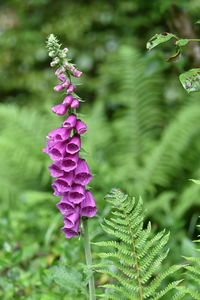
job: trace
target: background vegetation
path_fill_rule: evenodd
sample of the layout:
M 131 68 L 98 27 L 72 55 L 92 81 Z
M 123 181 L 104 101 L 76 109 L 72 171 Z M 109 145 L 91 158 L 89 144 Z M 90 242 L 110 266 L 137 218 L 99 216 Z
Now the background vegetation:
M 0 297 L 5 300 L 16 299 L 50 300 L 55 299 L 87 299 L 84 285 L 87 280 L 87 273 L 83 264 L 84 260 L 82 242 L 78 237 L 68 241 L 59 230 L 62 223 L 60 215 L 55 207 L 56 199 L 52 195 L 50 178 L 47 167 L 50 162 L 41 150 L 44 146 L 46 134 L 61 122 L 61 118 L 51 115 L 50 107 L 60 101 L 58 94 L 53 92 L 53 87 L 56 81 L 53 71 L 50 67 L 45 44 L 46 37 L 53 32 L 70 51 L 70 56 L 84 73 L 78 92 L 86 102 L 81 109 L 89 126 L 84 142 L 85 153 L 95 176 L 91 184 L 98 205 L 98 215 L 90 223 L 91 237 L 96 241 L 107 239 L 100 226 L 104 217 L 109 214 L 110 206 L 104 199 L 104 195 L 113 187 L 117 187 L 132 195 L 142 195 L 147 216 L 152 222 L 153 231 L 157 232 L 166 228 L 170 231 L 168 264 L 184 262 L 183 256 L 196 256 L 196 251 L 192 241 L 198 234 L 196 228 L 199 212 L 200 185 L 195 185 L 187 179 L 200 177 L 200 100 L 199 93 L 187 95 L 178 81 L 178 74 L 194 66 L 199 66 L 200 58 L 200 46 L 195 43 L 188 45 L 185 54 L 177 63 L 166 63 L 163 57 L 172 55 L 170 43 L 148 53 L 145 48 L 146 41 L 155 33 L 171 31 L 183 38 L 200 36 L 200 25 L 195 23 L 199 18 L 200 4 L 198 0 L 166 0 L 144 1 L 138 0 L 114 1 L 26 0 L 7 0 L 0 3 L 0 59 L 1 63 L 0 74 L 1 93 L 0 98 L 0 148 L 1 164 L 0 168 L 1 210 L 0 225 L 1 229 L 0 244 Z M 97 275 L 97 284 L 105 284 L 109 282 L 109 275 Z

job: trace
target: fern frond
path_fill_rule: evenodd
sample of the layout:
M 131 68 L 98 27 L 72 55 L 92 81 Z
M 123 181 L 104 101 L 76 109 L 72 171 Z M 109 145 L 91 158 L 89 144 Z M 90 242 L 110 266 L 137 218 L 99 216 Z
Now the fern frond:
M 112 284 L 106 284 L 102 286 L 111 292 L 100 296 L 109 299 L 114 299 L 115 295 L 119 299 L 134 299 L 138 300 L 147 299 L 163 299 L 162 297 L 178 285 L 181 281 L 172 281 L 165 285 L 163 283 L 168 276 L 179 270 L 182 266 L 174 266 L 166 268 L 165 270 L 161 269 L 162 262 L 168 256 L 168 250 L 165 249 L 169 238 L 169 233 L 161 232 L 153 236 L 150 223 L 147 226 L 147 228 L 143 228 L 143 223 L 142 200 L 136 200 L 125 195 L 119 190 L 113 189 L 107 197 L 112 204 L 111 218 L 106 220 L 102 226 L 105 231 L 115 238 L 108 241 L 99 242 L 95 243 L 96 246 L 103 247 L 106 251 L 96 254 L 104 259 L 111 259 L 105 262 L 103 261 L 94 266 L 97 272 L 109 275 L 114 281 Z

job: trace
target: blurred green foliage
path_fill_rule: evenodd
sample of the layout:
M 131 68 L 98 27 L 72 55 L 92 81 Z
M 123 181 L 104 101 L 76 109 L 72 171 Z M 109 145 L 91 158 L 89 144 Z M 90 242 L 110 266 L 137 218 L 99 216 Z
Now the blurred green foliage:
M 84 74 L 79 87 L 79 95 L 87 101 L 80 108 L 90 129 L 84 139 L 85 154 L 95 175 L 91 185 L 98 205 L 98 216 L 91 220 L 91 237 L 96 241 L 105 238 L 100 226 L 102 219 L 109 213 L 110 207 L 104 202 L 104 196 L 111 188 L 116 186 L 133 195 L 142 195 L 148 216 L 151 220 L 155 231 L 166 227 L 171 230 L 169 263 L 181 263 L 181 256 L 195 256 L 195 246 L 191 241 L 197 237 L 196 227 L 199 211 L 200 187 L 187 180 L 191 178 L 198 179 L 200 175 L 200 121 L 200 105 L 199 94 L 187 95 L 178 82 L 177 74 L 190 64 L 190 60 L 184 55 L 177 64 L 168 64 L 164 62 L 162 49 L 156 49 L 149 53 L 145 49 L 146 42 L 154 33 L 171 31 L 173 1 L 145 1 L 135 0 L 117 1 L 27 0 L 8 0 L 0 3 L 0 60 L 1 64 L 0 75 L 1 92 L 0 97 L 0 150 L 1 162 L 0 171 L 1 227 L 0 246 L 0 297 L 5 300 L 17 299 L 50 300 L 56 299 L 69 300 L 86 298 L 86 293 L 80 284 L 77 291 L 77 282 L 87 282 L 88 271 L 80 264 L 84 259 L 82 241 L 78 238 L 67 241 L 59 230 L 62 223 L 62 218 L 55 207 L 56 199 L 52 196 L 51 183 L 47 167 L 50 162 L 47 156 L 40 151 L 44 147 L 46 134 L 61 123 L 61 117 L 53 116 L 50 111 L 52 105 L 60 102 L 60 97 L 52 90 L 56 81 L 45 47 L 45 40 L 50 33 L 57 35 L 63 44 L 70 49 L 70 56 Z M 187 14 L 192 25 L 198 20 L 199 0 L 180 0 L 175 2 L 179 9 Z M 97 283 L 108 283 L 109 277 L 96 277 Z M 200 36 L 199 25 L 194 25 L 196 32 Z M 73 290 L 71 278 L 77 278 Z M 70 274 L 66 280 L 66 287 L 63 277 Z M 170 54 L 170 47 L 163 50 Z

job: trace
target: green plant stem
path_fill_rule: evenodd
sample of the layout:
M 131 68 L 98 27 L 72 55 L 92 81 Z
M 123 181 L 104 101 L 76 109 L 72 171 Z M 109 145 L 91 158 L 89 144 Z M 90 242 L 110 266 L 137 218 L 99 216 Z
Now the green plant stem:
M 92 259 L 90 243 L 89 237 L 88 224 L 88 219 L 83 219 L 84 237 L 84 245 L 86 261 L 87 266 L 90 267 L 92 264 Z M 95 291 L 95 286 L 93 272 L 90 276 L 89 281 L 89 299 L 92 300 L 96 300 Z

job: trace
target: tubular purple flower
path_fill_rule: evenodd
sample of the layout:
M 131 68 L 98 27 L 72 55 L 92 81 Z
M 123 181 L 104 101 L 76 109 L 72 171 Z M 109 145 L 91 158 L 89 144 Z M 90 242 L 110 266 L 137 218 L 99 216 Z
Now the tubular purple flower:
M 58 92 L 63 90 L 64 89 L 63 84 L 59 84 L 54 87 L 54 91 L 57 91 Z
M 52 164 L 48 167 L 51 175 L 53 177 L 59 177 L 64 175 L 64 169 L 63 171 L 60 167 L 60 164 L 61 166 L 60 161 L 58 161 Z
M 73 74 L 74 76 L 79 78 L 82 74 L 82 72 L 78 70 L 74 70 Z
M 52 112 L 58 115 L 62 115 L 66 114 L 66 113 L 68 109 L 68 105 L 64 104 L 58 104 L 60 105 L 56 105 L 52 107 Z
M 61 67 L 57 69 L 55 73 L 56 76 L 60 75 L 61 73 L 65 72 L 65 68 L 63 67 Z
M 74 183 L 79 184 L 84 186 L 88 184 L 92 178 L 93 177 L 90 172 L 89 168 L 87 164 L 84 159 L 79 159 L 76 170 L 75 171 Z
M 63 126 L 69 129 L 71 129 L 75 127 L 76 126 L 76 122 L 77 118 L 76 120 L 76 115 L 72 114 L 70 115 L 69 115 L 63 123 Z
M 78 157 L 79 157 L 77 153 L 75 154 L 67 154 L 65 158 L 61 161 L 61 169 L 66 172 L 72 171 L 72 170 L 76 169 L 77 165 Z
M 75 131 L 79 134 L 82 134 L 86 132 L 87 130 L 87 126 L 83 121 L 79 120 L 77 120 L 75 129 L 77 130 Z
M 67 144 L 66 148 L 66 152 L 71 154 L 75 154 L 76 153 L 80 150 L 81 146 L 81 143 L 80 136 L 78 136 L 74 135 L 69 141 Z
M 52 186 L 54 189 L 56 191 L 61 194 L 68 192 L 69 192 L 72 182 L 73 178 L 73 173 L 71 172 L 67 173 L 65 173 L 65 175 L 61 177 L 60 177 L 53 182 Z
M 72 65 L 69 66 L 70 71 L 74 71 L 75 69 L 76 68 Z
M 85 199 L 81 202 L 81 215 L 89 218 L 93 217 L 96 213 L 97 209 L 96 208 L 96 204 L 92 194 L 90 193 L 92 192 L 86 191 L 85 195 Z
M 65 87 L 68 88 L 70 84 L 70 81 L 69 80 L 65 80 L 62 85 L 64 89 Z
M 67 140 L 70 137 L 71 131 L 72 130 L 65 127 L 60 127 L 56 129 L 55 129 L 48 134 L 47 138 L 53 139 L 53 141 L 63 141 Z
M 70 84 L 68 88 L 67 89 L 67 93 L 71 93 L 74 92 L 75 88 L 75 86 L 71 84 Z
M 78 108 L 80 104 L 78 99 L 76 98 L 75 97 L 72 101 L 71 106 L 72 109 L 74 109 Z
M 65 215 L 63 219 L 64 221 L 64 227 L 66 228 L 70 228 L 74 227 L 74 226 L 79 219 L 80 218 L 80 214 L 79 210 L 81 210 L 77 207 L 72 214 L 66 215 Z
M 80 218 L 75 224 L 74 226 L 70 228 L 64 227 L 61 228 L 61 229 L 65 234 L 66 238 L 72 238 L 74 236 L 78 235 L 78 233 L 80 222 Z
M 69 201 L 75 204 L 79 204 L 80 203 L 84 200 L 85 196 L 85 190 L 83 186 L 77 184 L 73 184 L 68 194 L 68 197 Z
M 60 73 L 62 74 L 58 75 L 58 79 L 63 82 L 67 81 L 66 80 L 66 75 L 64 73 Z
M 63 196 L 60 201 L 60 202 L 56 204 L 57 208 L 59 209 L 62 214 L 67 215 L 74 213 L 75 207 L 76 206 L 72 203 L 68 201 L 68 196 Z
M 71 104 L 73 100 L 73 99 L 72 95 L 68 95 L 64 98 L 63 103 L 67 105 L 71 105 Z
M 66 153 L 66 143 L 64 142 L 58 142 L 48 150 L 48 153 L 51 159 L 51 160 L 55 161 L 63 159 L 63 158 Z

